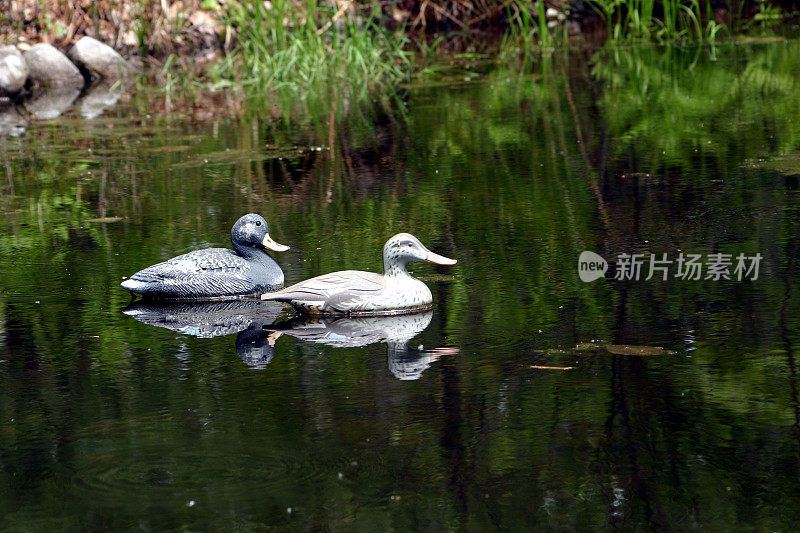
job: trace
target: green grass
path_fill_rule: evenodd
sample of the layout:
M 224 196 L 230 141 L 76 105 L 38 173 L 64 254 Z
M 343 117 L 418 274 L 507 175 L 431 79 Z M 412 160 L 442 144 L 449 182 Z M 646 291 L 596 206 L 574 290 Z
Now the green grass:
M 236 36 L 227 45 L 228 52 L 224 59 L 207 71 L 214 87 L 241 89 L 255 107 L 272 107 L 286 118 L 309 117 L 341 117 L 351 111 L 359 113 L 363 103 L 376 101 L 384 107 L 397 96 L 397 88 L 416 74 L 431 73 L 441 66 L 429 63 L 443 37 L 435 33 L 429 45 L 421 34 L 412 42 L 402 27 L 390 31 L 384 26 L 385 16 L 378 4 L 337 3 L 340 9 L 320 0 L 276 0 L 269 2 L 250 0 L 233 0 L 220 7 L 221 22 L 227 26 L 226 36 Z M 716 21 L 709 0 L 588 0 L 606 24 L 610 44 L 626 41 L 685 42 L 715 42 L 723 33 L 730 34 L 732 30 Z M 569 13 L 566 1 L 511 0 L 506 6 L 507 25 L 497 54 L 501 62 L 521 58 L 527 62 L 539 62 L 539 53 L 551 54 L 556 49 L 568 50 L 570 43 L 564 18 L 552 28 L 548 27 L 547 6 L 557 6 L 561 13 Z M 175 69 L 169 62 L 162 71 L 164 90 L 184 94 L 187 90 L 171 76 Z M 752 21 L 764 27 L 775 22 L 782 15 L 763 3 L 760 19 Z M 737 13 L 731 13 L 731 29 L 737 25 Z
M 726 26 L 715 21 L 709 0 L 589 0 L 589 4 L 604 22 L 608 41 L 612 43 L 623 41 L 640 40 L 666 43 L 692 41 L 715 42 L 722 32 L 727 30 Z M 504 36 L 501 48 L 501 55 L 516 50 L 526 53 L 551 51 L 557 48 L 568 48 L 567 24 L 561 23 L 552 28 L 548 27 L 545 2 L 526 0 L 514 0 L 506 7 L 509 26 Z M 558 6 L 563 13 L 568 11 L 567 4 L 562 2 Z
M 357 12 L 335 11 L 312 0 L 302 0 L 301 4 L 288 0 L 275 0 L 270 4 L 259 2 L 232 2 L 227 4 L 222 20 L 238 33 L 238 44 L 213 72 L 221 85 L 242 85 L 250 96 L 268 98 L 292 108 L 299 104 L 337 105 L 393 93 L 396 86 L 407 78 L 411 70 L 410 54 L 406 50 L 407 40 L 402 31 L 391 32 L 381 27 L 371 13 L 362 11 Z
M 644 0 L 590 0 L 590 4 L 605 23 L 608 38 L 613 41 L 636 39 L 654 40 L 661 42 L 697 41 L 714 42 L 726 26 L 715 21 L 709 0 Z
M 500 55 L 503 56 L 517 49 L 525 54 L 531 51 L 552 51 L 556 47 L 557 41 L 553 32 L 548 26 L 545 3 L 541 1 L 525 0 L 515 0 L 508 4 L 506 11 L 509 22 L 509 26 L 503 37 L 500 48 Z M 563 32 L 561 43 L 567 45 L 566 25 L 561 24 Z

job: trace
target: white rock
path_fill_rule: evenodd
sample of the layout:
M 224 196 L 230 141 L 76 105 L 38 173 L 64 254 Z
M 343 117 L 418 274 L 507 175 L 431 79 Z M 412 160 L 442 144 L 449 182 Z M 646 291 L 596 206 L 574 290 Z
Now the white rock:
M 23 88 L 28 75 L 28 68 L 20 52 L 15 46 L 0 46 L 0 93 L 14 94 L 19 92 Z
M 112 48 L 88 36 L 84 36 L 74 44 L 68 53 L 69 57 L 75 64 L 96 76 L 101 78 L 116 79 L 129 75 L 129 68 L 124 58 Z
M 77 67 L 61 52 L 49 44 L 40 43 L 33 46 L 22 55 L 27 64 L 30 79 L 37 83 L 49 87 L 83 87 L 84 79 Z

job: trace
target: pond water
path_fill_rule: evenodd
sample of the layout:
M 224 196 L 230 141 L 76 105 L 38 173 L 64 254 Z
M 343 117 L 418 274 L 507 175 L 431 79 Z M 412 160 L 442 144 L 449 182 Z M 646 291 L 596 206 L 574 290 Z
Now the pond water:
M 0 521 L 5 529 L 353 529 L 368 530 L 669 528 L 791 530 L 800 520 L 800 387 L 796 357 L 800 348 L 800 191 L 800 43 L 779 41 L 712 48 L 632 48 L 554 57 L 527 68 L 480 64 L 405 88 L 394 110 L 358 106 L 285 118 L 271 109 L 242 112 L 242 118 L 200 120 L 152 112 L 130 98 L 90 121 L 68 113 L 57 120 L 33 122 L 18 137 L 0 137 Z M 412 269 L 434 292 L 434 312 L 405 319 L 309 325 L 302 331 L 274 333 L 276 316 L 284 329 L 290 312 L 258 302 L 204 306 L 134 306 L 118 283 L 139 269 L 183 252 L 209 246 L 227 246 L 231 223 L 249 211 L 267 218 L 272 236 L 292 249 L 276 256 L 290 282 L 338 269 L 380 270 L 382 245 L 394 232 L 409 231 L 437 253 L 459 259 L 454 268 L 415 263 Z M 609 261 L 604 279 L 582 282 L 577 258 L 587 250 Z M 700 255 L 701 279 L 678 275 L 678 258 Z M 642 272 L 625 271 L 626 254 L 642 254 Z M 760 259 L 757 270 L 736 270 L 738 256 Z M 651 253 L 668 267 L 648 278 Z M 715 257 L 732 279 L 713 279 Z

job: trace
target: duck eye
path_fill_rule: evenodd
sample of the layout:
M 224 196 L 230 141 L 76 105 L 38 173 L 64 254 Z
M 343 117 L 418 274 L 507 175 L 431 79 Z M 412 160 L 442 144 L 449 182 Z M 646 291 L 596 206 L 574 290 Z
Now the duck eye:
M 256 221 L 256 226 L 261 226 L 261 224 L 262 226 L 261 221 Z

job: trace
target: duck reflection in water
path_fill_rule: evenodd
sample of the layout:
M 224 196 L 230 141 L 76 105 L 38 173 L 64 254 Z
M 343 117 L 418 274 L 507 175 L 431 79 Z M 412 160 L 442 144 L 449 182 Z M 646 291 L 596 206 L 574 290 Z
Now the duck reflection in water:
M 417 349 L 409 347 L 411 339 L 426 329 L 430 323 L 433 315 L 433 311 L 397 316 L 322 318 L 300 317 L 275 325 L 276 318 L 285 310 L 279 304 L 248 300 L 197 302 L 167 302 L 142 300 L 132 303 L 122 312 L 143 323 L 202 338 L 208 338 L 236 334 L 235 351 L 245 364 L 254 369 L 265 368 L 273 359 L 276 339 L 285 333 L 306 342 L 323 344 L 334 347 L 360 347 L 382 342 L 388 345 L 388 368 L 399 380 L 417 380 L 431 364 L 442 356 L 458 353 L 458 348 Z
M 283 309 L 278 305 L 251 300 L 241 300 L 198 302 L 168 302 L 143 300 L 133 303 L 124 309 L 123 313 L 143 323 L 202 338 L 209 338 L 226 335 L 237 334 L 235 345 L 237 353 L 244 363 L 253 368 L 263 368 L 270 363 L 274 355 L 274 343 L 281 334 L 265 330 L 274 322 Z
M 428 311 L 420 313 L 392 316 L 326 318 L 320 317 L 299 317 L 282 324 L 267 326 L 269 330 L 287 334 L 306 342 L 323 344 L 334 347 L 360 347 L 381 342 L 387 343 L 388 349 L 388 368 L 400 380 L 418 380 L 424 371 L 441 356 L 458 353 L 458 348 L 451 347 L 426 350 L 421 347 L 414 349 L 409 346 L 411 339 L 427 328 L 431 321 L 434 312 Z

